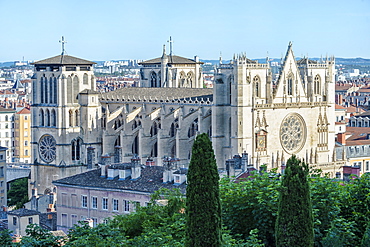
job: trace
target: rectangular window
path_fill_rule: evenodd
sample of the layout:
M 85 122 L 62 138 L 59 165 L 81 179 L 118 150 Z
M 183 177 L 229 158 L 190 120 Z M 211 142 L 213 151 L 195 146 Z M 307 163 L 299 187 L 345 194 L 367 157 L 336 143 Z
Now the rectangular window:
M 124 200 L 123 202 L 124 212 L 129 212 L 130 208 L 130 202 L 128 200 Z
M 140 205 L 140 202 L 139 201 L 135 201 L 134 204 L 134 210 L 136 211 Z
M 113 199 L 112 204 L 113 202 L 113 211 L 118 211 L 119 206 L 118 203 L 118 199 Z
M 31 224 L 33 224 L 33 217 L 29 217 L 28 219 L 28 223 Z
M 71 226 L 75 226 L 73 225 L 77 224 L 77 215 L 71 215 Z
M 62 193 L 61 196 L 61 205 L 63 205 L 67 206 L 67 194 L 66 193 Z
M 67 226 L 67 214 L 62 214 L 62 218 L 61 222 L 62 226 Z
M 369 171 L 369 161 L 366 161 L 366 171 Z
M 75 208 L 76 206 L 77 208 L 77 195 L 76 194 L 72 194 L 71 197 L 71 206 Z
M 9 137 L 9 133 L 7 131 L 5 134 L 5 137 Z
M 103 198 L 102 201 L 102 209 L 104 210 L 108 210 L 108 198 Z
M 25 150 L 25 154 L 23 155 L 28 156 L 29 155 L 28 152 L 28 150 Z
M 24 128 L 27 129 L 28 127 L 28 123 L 26 121 L 24 124 Z
M 28 131 L 24 131 L 24 137 L 28 137 Z
M 4 167 L 2 167 L 4 166 L 0 167 L 0 177 L 3 177 L 4 175 Z
M 28 141 L 25 141 L 25 146 L 28 146 Z
M 17 225 L 17 217 L 13 217 L 13 225 Z
M 98 206 L 97 203 L 98 202 L 97 197 L 92 197 L 91 202 L 92 203 L 92 207 L 93 209 L 97 209 Z
M 87 196 L 83 195 L 81 197 L 82 202 L 81 200 L 82 205 L 81 203 L 81 205 L 83 208 L 87 208 Z

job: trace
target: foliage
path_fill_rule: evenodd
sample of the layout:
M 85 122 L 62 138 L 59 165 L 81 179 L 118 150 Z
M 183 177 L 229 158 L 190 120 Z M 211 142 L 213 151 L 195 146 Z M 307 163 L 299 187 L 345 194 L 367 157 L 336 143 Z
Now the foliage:
M 4 230 L 0 231 L 0 240 L 1 246 L 6 247 L 8 247 L 13 246 L 12 241 L 13 240 L 11 236 L 11 231 L 6 229 L 7 230 Z
M 219 194 L 219 176 L 212 144 L 207 134 L 204 133 L 197 136 L 192 148 L 192 155 L 187 176 L 186 211 L 187 216 L 186 225 L 186 246 L 221 246 L 221 206 Z
M 310 196 L 310 186 L 307 178 L 308 172 L 308 166 L 303 162 L 302 162 L 293 155 L 292 157 L 288 159 L 280 190 L 279 199 L 278 214 L 276 222 L 276 231 L 275 235 L 276 241 L 276 246 L 299 246 L 306 247 L 313 246 L 314 242 L 313 220 L 312 213 L 312 206 Z
M 89 246 L 103 247 L 105 246 L 118 247 L 125 243 L 126 239 L 124 235 L 117 229 L 112 227 L 107 224 L 100 224 L 93 228 L 89 227 L 87 223 L 83 222 L 79 222 L 80 224 L 75 226 L 75 228 L 70 230 L 68 234 L 69 240 L 64 246 L 82 247 Z
M 8 205 L 12 205 L 11 206 L 15 205 L 17 209 L 22 208 L 24 204 L 25 203 L 29 201 L 28 198 L 28 178 L 19 178 L 21 179 L 14 180 L 11 184 L 7 194 L 8 200 Z
M 367 247 L 370 246 L 370 222 L 369 222 L 366 229 L 361 241 L 361 245 L 359 246 L 363 247 Z
M 267 173 L 253 173 L 248 179 L 240 180 L 235 183 L 233 179 L 225 178 L 221 179 L 220 194 L 222 205 L 222 210 L 223 222 L 233 235 L 238 236 L 244 239 L 247 239 L 253 229 L 258 229 L 258 237 L 268 246 L 273 246 L 275 242 L 274 233 L 274 229 L 276 218 L 278 199 L 278 188 L 280 185 L 280 181 L 275 173 Z
M 39 225 L 35 224 L 31 224 L 27 226 L 26 231 L 27 236 L 23 236 L 20 245 L 23 247 L 29 247 L 33 246 L 44 247 L 57 247 L 61 245 L 59 244 L 65 240 L 61 237 L 53 236 L 49 231 L 40 227 Z

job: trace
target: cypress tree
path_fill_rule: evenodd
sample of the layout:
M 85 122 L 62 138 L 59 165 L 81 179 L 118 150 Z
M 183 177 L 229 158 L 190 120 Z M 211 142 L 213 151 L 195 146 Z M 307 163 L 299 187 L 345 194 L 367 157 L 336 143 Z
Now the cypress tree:
M 187 176 L 186 207 L 186 214 L 187 218 L 186 227 L 186 246 L 193 247 L 216 247 L 221 246 L 221 207 L 219 195 L 219 176 L 212 144 L 207 134 L 204 133 L 197 136 L 192 148 L 192 155 Z
M 293 155 L 287 162 L 285 173 L 282 179 L 281 192 L 280 190 L 278 212 L 275 230 L 276 246 L 279 247 L 289 247 L 293 246 L 298 247 L 309 247 L 313 246 L 314 242 L 312 207 L 310 195 L 310 189 L 308 181 L 308 166 L 303 162 L 302 162 Z

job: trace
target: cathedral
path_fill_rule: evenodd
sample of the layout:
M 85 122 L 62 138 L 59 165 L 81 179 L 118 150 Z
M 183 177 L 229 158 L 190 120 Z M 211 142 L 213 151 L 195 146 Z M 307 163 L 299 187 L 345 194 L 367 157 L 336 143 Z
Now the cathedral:
M 327 171 L 332 163 L 334 144 L 334 84 L 334 58 L 321 61 L 314 61 L 307 58 L 296 60 L 290 43 L 277 78 L 273 80 L 272 70 L 267 59 L 265 64 L 249 59 L 243 54 L 234 57 L 229 64 L 220 64 L 217 69 L 213 89 L 203 89 L 201 63 L 197 57 L 189 59 L 166 53 L 165 46 L 161 57 L 141 62 L 140 87 L 125 88 L 101 94 L 96 91 L 96 83 L 93 71 L 94 62 L 63 54 L 34 63 L 32 119 L 32 147 L 33 163 L 31 175 L 31 188 L 39 189 L 39 193 L 49 193 L 52 189 L 51 181 L 76 174 L 96 167 L 104 159 L 110 158 L 111 163 L 130 162 L 134 155 L 140 157 L 142 163 L 162 165 L 164 157 L 172 157 L 181 166 L 186 167 L 190 161 L 192 145 L 198 133 L 206 133 L 211 137 L 219 169 L 224 169 L 226 161 L 237 154 L 248 153 L 248 164 L 258 167 L 265 164 L 268 169 L 280 168 L 293 153 L 310 164 Z

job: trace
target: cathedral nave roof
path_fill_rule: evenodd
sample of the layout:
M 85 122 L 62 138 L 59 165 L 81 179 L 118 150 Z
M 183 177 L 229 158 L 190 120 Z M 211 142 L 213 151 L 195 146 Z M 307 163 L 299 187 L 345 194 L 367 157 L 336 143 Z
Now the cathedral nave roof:
M 196 62 L 195 60 L 186 58 L 180 56 L 172 55 L 173 56 L 168 55 L 168 64 L 203 64 L 203 62 Z M 159 57 L 158 58 L 147 60 L 140 63 L 139 63 L 140 65 L 145 64 L 160 64 L 163 58 Z
M 32 63 L 30 64 L 35 65 L 47 65 L 51 64 L 60 65 L 88 65 L 97 64 L 94 62 L 90 61 L 67 55 L 58 55 L 56 56 L 42 60 Z

